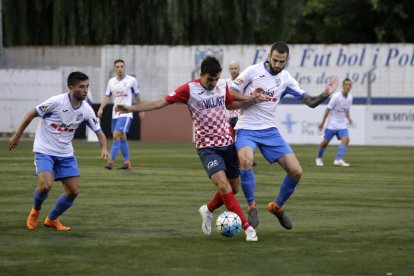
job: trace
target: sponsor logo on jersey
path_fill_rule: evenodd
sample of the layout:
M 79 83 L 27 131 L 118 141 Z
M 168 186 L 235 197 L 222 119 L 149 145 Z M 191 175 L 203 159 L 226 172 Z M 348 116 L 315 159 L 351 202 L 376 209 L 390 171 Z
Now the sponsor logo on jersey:
M 50 106 L 45 106 L 43 105 L 39 107 L 39 110 L 44 113 L 46 113 L 49 107 Z
M 197 106 L 204 109 L 217 108 L 215 107 L 223 106 L 225 102 L 225 97 L 223 96 L 218 96 L 220 97 L 215 97 L 200 101 L 197 102 Z
M 236 78 L 233 83 L 238 86 L 239 85 L 243 84 L 244 82 L 243 78 Z
M 219 165 L 218 161 L 217 160 L 213 160 L 213 161 L 208 162 L 207 168 L 210 169 L 214 167 Z

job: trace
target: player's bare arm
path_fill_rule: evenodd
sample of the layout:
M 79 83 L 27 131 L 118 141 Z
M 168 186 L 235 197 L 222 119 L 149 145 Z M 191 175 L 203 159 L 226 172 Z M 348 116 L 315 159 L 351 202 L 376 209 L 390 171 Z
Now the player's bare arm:
M 111 157 L 107 150 L 107 142 L 106 137 L 102 130 L 101 130 L 96 133 L 101 149 L 101 158 L 108 160 L 110 160 Z
M 9 143 L 9 149 L 10 151 L 14 149 L 18 144 L 20 138 L 24 131 L 34 118 L 37 117 L 37 114 L 35 110 L 32 110 L 26 115 L 18 129 L 14 135 L 10 138 Z
M 119 105 L 115 106 L 115 111 L 118 112 L 123 113 L 136 112 L 149 111 L 159 109 L 169 105 L 169 104 L 163 97 L 155 99 L 141 102 L 142 103 L 131 105 Z
M 261 88 L 257 88 L 248 96 L 244 96 L 240 94 L 233 90 L 229 90 L 232 94 L 233 95 L 237 94 L 237 100 L 235 96 L 233 102 L 225 107 L 229 110 L 233 110 L 243 108 L 262 101 L 265 99 L 261 96 L 263 95 L 263 91 Z
M 138 104 L 140 104 L 142 102 L 141 99 L 140 95 L 136 95 L 135 99 L 135 103 Z M 139 115 L 140 120 L 142 121 L 145 115 L 145 112 L 140 112 Z
M 99 108 L 97 112 L 97 116 L 100 117 L 102 117 L 103 111 L 105 107 L 108 103 L 109 101 L 109 97 L 105 95 Z
M 319 126 L 319 128 L 318 126 L 319 130 L 322 130 L 326 120 L 330 112 L 330 110 L 328 109 L 326 109 L 324 114 L 323 117 L 322 121 Z
M 309 107 L 314 108 L 316 107 L 323 102 L 336 90 L 338 83 L 338 76 L 333 76 L 335 77 L 331 77 L 327 84 L 327 85 L 324 92 L 317 96 L 310 96 L 306 94 L 304 96 L 302 99 L 302 102 L 309 106 Z

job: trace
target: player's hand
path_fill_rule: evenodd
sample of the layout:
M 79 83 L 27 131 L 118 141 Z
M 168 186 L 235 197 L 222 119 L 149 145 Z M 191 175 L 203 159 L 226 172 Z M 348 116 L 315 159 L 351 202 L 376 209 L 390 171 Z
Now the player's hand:
M 334 92 L 336 91 L 338 84 L 339 80 L 338 76 L 332 76 L 328 81 L 327 86 L 326 84 L 325 92 L 329 94 L 327 95 L 331 95 Z
M 349 125 L 352 125 L 353 121 L 350 117 L 348 120 L 349 121 Z
M 109 152 L 105 149 L 103 149 L 101 153 L 101 158 L 106 160 L 110 160 L 111 158 L 111 156 Z
M 320 123 L 318 127 L 319 131 L 322 131 L 324 124 L 322 123 L 321 124 Z
M 103 110 L 101 109 L 100 108 L 97 112 L 97 117 L 101 118 L 103 113 Z
M 251 94 L 249 95 L 252 97 L 253 97 L 255 102 L 257 103 L 265 101 L 265 98 L 263 92 L 264 94 L 264 90 L 261 88 L 255 88 Z
M 132 112 L 130 110 L 131 106 L 127 105 L 119 104 L 120 105 L 116 105 L 115 108 L 115 112 L 124 113 L 128 113 Z
M 9 151 L 13 150 L 18 144 L 20 137 L 21 136 L 16 135 L 15 133 L 9 140 Z
M 141 121 L 142 121 L 145 116 L 145 112 L 139 112 L 139 117 Z

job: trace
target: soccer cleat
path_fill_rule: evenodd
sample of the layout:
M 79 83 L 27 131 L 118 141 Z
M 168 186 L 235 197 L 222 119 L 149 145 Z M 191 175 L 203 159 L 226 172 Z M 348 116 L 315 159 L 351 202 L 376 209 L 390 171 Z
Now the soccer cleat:
M 121 166 L 116 169 L 121 170 L 127 170 L 131 169 L 131 165 L 130 161 L 125 161 L 122 166 Z
M 252 204 L 254 205 L 248 205 L 247 209 L 248 217 L 248 223 L 255 229 L 257 228 L 259 224 L 258 217 L 258 211 L 256 207 L 256 203 Z
M 49 219 L 49 217 L 46 217 L 44 224 L 45 226 L 50 228 L 54 228 L 58 231 L 66 231 L 71 230 L 71 228 L 67 226 L 62 225 L 59 221 L 58 219 L 52 220 Z
M 256 232 L 252 226 L 249 226 L 245 231 L 246 237 L 246 241 L 250 242 L 251 241 L 256 242 L 254 241 L 258 241 L 258 238 Z
M 113 162 L 114 161 L 109 161 L 104 167 L 105 169 L 112 170 Z
M 28 230 L 33 230 L 37 227 L 38 223 L 38 219 L 40 214 L 40 211 L 36 210 L 33 208 L 32 208 L 26 222 L 26 225 Z
M 316 158 L 315 163 L 316 161 L 316 166 L 324 166 L 324 164 L 322 158 Z
M 205 235 L 210 235 L 211 233 L 211 220 L 213 216 L 211 212 L 208 210 L 207 205 L 204 205 L 199 208 L 199 212 L 202 218 L 202 227 L 201 225 L 202 230 Z
M 345 161 L 341 159 L 339 160 L 334 160 L 333 164 L 336 166 L 349 167 L 350 167 L 350 164 L 345 162 Z
M 268 211 L 276 216 L 277 220 L 278 219 L 281 226 L 288 230 L 292 229 L 292 224 L 290 220 L 285 213 L 283 209 L 284 208 L 279 207 L 275 202 L 270 202 L 267 206 Z

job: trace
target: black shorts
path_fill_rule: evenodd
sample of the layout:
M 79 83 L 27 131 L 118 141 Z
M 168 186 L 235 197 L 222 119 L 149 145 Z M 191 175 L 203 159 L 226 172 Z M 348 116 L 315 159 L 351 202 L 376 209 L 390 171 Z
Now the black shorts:
M 228 146 L 224 147 L 209 147 L 198 149 L 197 148 L 197 152 L 204 167 L 207 173 L 210 178 L 215 173 L 221 170 L 225 172 L 228 179 L 236 178 L 240 175 L 238 161 L 237 152 L 234 144 Z

